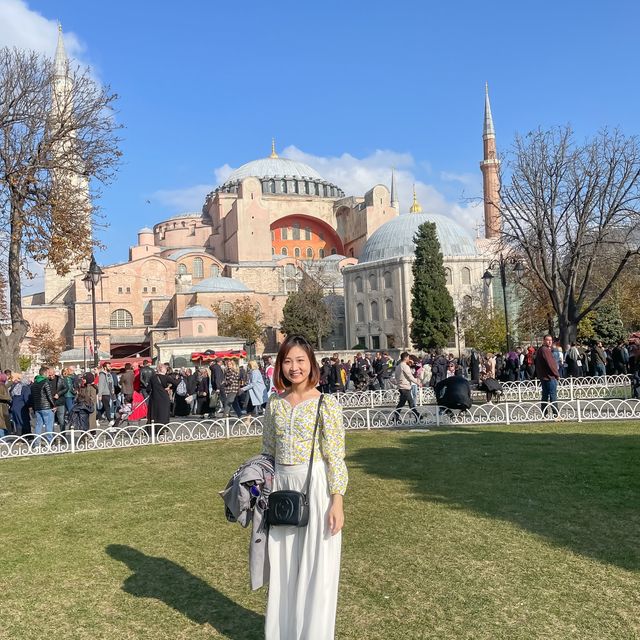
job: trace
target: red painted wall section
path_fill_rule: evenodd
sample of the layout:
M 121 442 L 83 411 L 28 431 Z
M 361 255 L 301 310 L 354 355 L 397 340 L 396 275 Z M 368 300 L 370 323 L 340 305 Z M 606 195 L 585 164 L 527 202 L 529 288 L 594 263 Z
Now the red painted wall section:
M 271 230 L 273 253 L 286 255 L 303 259 L 318 259 L 335 253 L 343 255 L 343 245 L 336 231 L 327 224 L 314 218 L 292 215 L 280 219 L 271 225 Z

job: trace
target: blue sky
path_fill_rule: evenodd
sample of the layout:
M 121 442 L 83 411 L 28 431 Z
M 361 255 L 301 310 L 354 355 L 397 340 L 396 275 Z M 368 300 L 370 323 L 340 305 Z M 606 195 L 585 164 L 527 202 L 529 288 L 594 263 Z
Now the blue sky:
M 115 182 L 106 188 L 100 204 L 111 227 L 98 233 L 108 249 L 98 254 L 99 262 L 110 263 L 126 259 L 128 246 L 135 242 L 137 228 L 157 222 L 169 214 L 201 208 L 204 193 L 215 186 L 233 168 L 269 153 L 273 135 L 282 154 L 301 158 L 349 192 L 359 195 L 379 181 L 389 182 L 390 165 L 398 166 L 402 208 L 409 207 L 411 186 L 415 181 L 424 209 L 447 214 L 473 230 L 480 208 L 468 199 L 479 195 L 484 83 L 488 80 L 499 149 L 506 150 L 516 133 L 570 122 L 581 138 L 605 126 L 618 126 L 627 134 L 639 134 L 640 95 L 637 51 L 640 2 L 491 2 L 325 1 L 316 3 L 184 0 L 180 2 L 0 0 L 0 44 L 25 46 L 52 53 L 55 47 L 55 20 L 61 20 L 70 54 L 93 67 L 95 75 L 120 95 L 118 117 L 124 126 L 123 164 Z

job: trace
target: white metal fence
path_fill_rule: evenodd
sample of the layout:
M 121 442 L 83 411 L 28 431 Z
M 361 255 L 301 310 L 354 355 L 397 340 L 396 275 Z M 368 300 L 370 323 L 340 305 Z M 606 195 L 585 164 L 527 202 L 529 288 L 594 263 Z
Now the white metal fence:
M 631 378 L 627 375 L 578 378 L 565 378 L 558 381 L 558 399 L 572 401 L 578 399 L 591 399 L 628 398 L 631 394 Z M 399 392 L 396 388 L 383 390 L 340 393 L 336 395 L 341 405 L 346 408 L 393 406 L 398 402 Z M 502 382 L 502 389 L 501 401 L 517 402 L 536 401 L 541 398 L 541 387 L 539 379 L 515 382 Z M 432 388 L 424 387 L 417 390 L 416 404 L 420 406 L 435 404 L 435 396 Z M 486 396 L 485 392 L 473 390 L 472 395 L 473 400 L 483 402 Z
M 411 410 L 403 409 L 398 415 L 390 408 L 373 408 L 343 409 L 346 430 L 357 430 L 466 425 L 477 425 L 551 422 L 557 420 L 578 421 L 619 420 L 640 419 L 640 400 L 577 399 L 573 401 L 557 401 L 557 415 L 548 407 L 544 410 L 539 402 L 487 404 L 476 405 L 466 412 L 453 412 L 431 405 L 420 407 L 418 418 Z M 150 445 L 258 436 L 262 434 L 262 421 L 258 418 L 247 417 L 236 419 L 231 418 L 197 421 L 189 420 L 162 425 L 152 424 L 145 427 L 132 426 L 88 432 L 80 431 L 68 431 L 23 437 L 7 436 L 0 439 L 0 459 L 63 453 L 74 453 Z

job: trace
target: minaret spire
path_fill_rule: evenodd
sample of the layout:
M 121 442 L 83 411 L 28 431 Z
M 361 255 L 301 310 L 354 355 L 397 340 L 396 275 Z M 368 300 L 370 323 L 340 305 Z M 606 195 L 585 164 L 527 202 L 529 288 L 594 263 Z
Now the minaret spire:
M 491 239 L 500 237 L 502 223 L 500 209 L 500 191 L 499 170 L 500 163 L 497 157 L 495 132 L 491 110 L 488 89 L 488 83 L 485 83 L 485 102 L 483 136 L 483 146 L 484 156 L 480 166 L 483 176 L 483 191 L 484 209 L 485 237 Z
M 68 59 L 65 48 L 61 22 L 58 22 L 58 38 L 54 61 L 54 73 L 56 77 L 66 77 L 68 73 Z
M 392 168 L 391 181 L 391 195 L 390 193 L 391 201 L 391 207 L 395 209 L 399 214 L 400 208 L 396 183 L 395 172 L 394 168 Z
M 272 138 L 272 145 L 270 158 L 275 159 L 276 159 L 279 157 L 276 151 L 275 140 L 275 138 Z

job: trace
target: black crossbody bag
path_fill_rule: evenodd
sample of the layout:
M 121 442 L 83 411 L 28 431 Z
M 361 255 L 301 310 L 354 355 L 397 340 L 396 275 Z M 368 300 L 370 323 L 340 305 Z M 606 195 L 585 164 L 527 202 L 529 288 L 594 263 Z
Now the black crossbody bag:
M 284 525 L 288 526 L 303 527 L 307 525 L 309 517 L 309 507 L 308 494 L 312 471 L 316 437 L 324 394 L 322 394 L 319 399 L 313 435 L 311 455 L 303 491 L 285 490 L 272 492 L 269 496 L 267 516 L 267 523 L 271 526 Z

